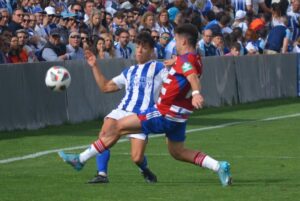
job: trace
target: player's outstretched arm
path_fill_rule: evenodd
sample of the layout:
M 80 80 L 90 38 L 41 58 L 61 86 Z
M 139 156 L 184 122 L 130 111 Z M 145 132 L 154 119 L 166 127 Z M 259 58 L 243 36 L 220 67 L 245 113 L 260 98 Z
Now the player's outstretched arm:
M 191 86 L 192 92 L 192 105 L 197 109 L 198 109 L 202 108 L 204 103 L 204 99 L 200 93 L 201 88 L 200 85 L 200 81 L 198 77 L 199 76 L 194 73 L 189 75 L 188 74 L 187 78 Z
M 102 92 L 107 93 L 117 91 L 119 90 L 119 87 L 111 80 L 107 80 L 105 77 L 97 64 L 96 56 L 89 50 L 85 50 L 85 55 L 87 62 L 91 68 L 96 82 L 98 86 Z

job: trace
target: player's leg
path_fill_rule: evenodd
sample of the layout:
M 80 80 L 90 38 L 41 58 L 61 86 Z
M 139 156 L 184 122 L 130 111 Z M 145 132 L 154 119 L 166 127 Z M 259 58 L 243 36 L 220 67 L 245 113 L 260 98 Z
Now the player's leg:
M 231 180 L 230 169 L 229 163 L 228 163 L 224 161 L 218 161 L 209 156 L 202 152 L 201 151 L 189 149 L 184 147 L 186 123 L 174 123 L 176 124 L 171 131 L 170 133 L 169 130 L 166 134 L 168 138 L 168 148 L 169 152 L 172 156 L 174 158 L 177 160 L 194 164 L 204 168 L 207 168 L 217 173 L 218 173 L 222 185 L 226 186 L 231 184 Z
M 185 162 L 192 163 L 201 167 L 210 169 L 219 174 L 219 178 L 223 186 L 227 186 L 231 184 L 231 180 L 230 167 L 229 163 L 225 161 L 218 161 L 200 151 L 193 150 L 185 148 L 183 142 L 177 142 L 170 140 L 168 140 L 168 145 L 169 153 L 177 160 L 183 161 Z
M 128 116 L 121 119 L 117 121 L 115 125 L 110 127 L 110 130 L 102 131 L 99 134 L 99 139 L 92 143 L 89 148 L 86 149 L 86 150 L 79 154 L 66 154 L 62 151 L 59 152 L 59 156 L 67 163 L 74 167 L 77 170 L 81 170 L 86 162 L 91 158 L 95 156 L 99 153 L 101 153 L 108 149 L 116 143 L 122 135 L 126 135 L 132 133 L 141 133 L 141 127 L 140 120 L 136 114 L 135 114 Z
M 131 156 L 132 160 L 139 168 L 146 182 L 152 183 L 156 183 L 157 182 L 157 178 L 155 174 L 149 169 L 148 165 L 147 158 L 144 153 L 145 153 L 145 150 L 147 142 L 147 136 L 144 134 L 131 134 L 133 135 L 129 135 L 131 143 Z
M 97 154 L 96 156 L 96 160 L 97 172 L 95 176 L 90 180 L 87 182 L 91 184 L 103 183 L 107 183 L 109 182 L 108 177 L 108 165 L 110 157 L 110 150 L 106 150 L 100 154 Z M 100 133 L 104 133 L 108 130 L 112 128 L 111 127 L 115 125 L 116 121 L 115 119 L 109 117 L 109 114 L 104 120 L 104 122 L 102 126 L 102 129 Z M 113 113 L 115 112 L 111 112 L 110 115 Z

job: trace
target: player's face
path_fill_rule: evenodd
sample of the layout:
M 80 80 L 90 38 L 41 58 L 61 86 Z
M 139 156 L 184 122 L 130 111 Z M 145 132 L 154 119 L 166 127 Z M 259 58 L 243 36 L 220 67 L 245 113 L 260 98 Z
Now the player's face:
M 175 35 L 176 47 L 177 53 L 180 55 L 183 49 L 184 38 L 180 36 L 177 34 Z
M 137 44 L 136 47 L 136 59 L 139 64 L 141 64 L 145 63 L 151 59 L 153 54 L 153 48 L 152 48 L 147 44 Z

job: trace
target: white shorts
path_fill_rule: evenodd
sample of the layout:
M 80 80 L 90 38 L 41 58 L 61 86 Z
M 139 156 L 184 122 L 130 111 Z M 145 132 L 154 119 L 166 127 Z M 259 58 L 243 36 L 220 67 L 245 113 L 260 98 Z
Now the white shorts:
M 132 112 L 128 112 L 120 109 L 115 109 L 111 111 L 105 118 L 111 118 L 117 120 L 118 120 L 124 117 L 128 116 L 132 114 L 136 114 Z M 132 138 L 144 140 L 146 140 L 147 136 L 143 133 L 140 133 L 136 134 L 128 134 L 127 137 Z

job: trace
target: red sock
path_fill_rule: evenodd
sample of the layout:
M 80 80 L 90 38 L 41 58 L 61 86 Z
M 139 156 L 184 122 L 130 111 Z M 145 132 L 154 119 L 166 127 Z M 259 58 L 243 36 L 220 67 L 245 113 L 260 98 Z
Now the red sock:
M 105 151 L 107 149 L 103 142 L 102 143 L 101 139 L 96 140 L 93 144 L 93 145 L 98 152 L 101 153 Z
M 202 166 L 202 163 L 204 159 L 206 156 L 207 155 L 201 152 L 199 152 L 195 155 L 194 160 L 194 164 L 201 166 Z

